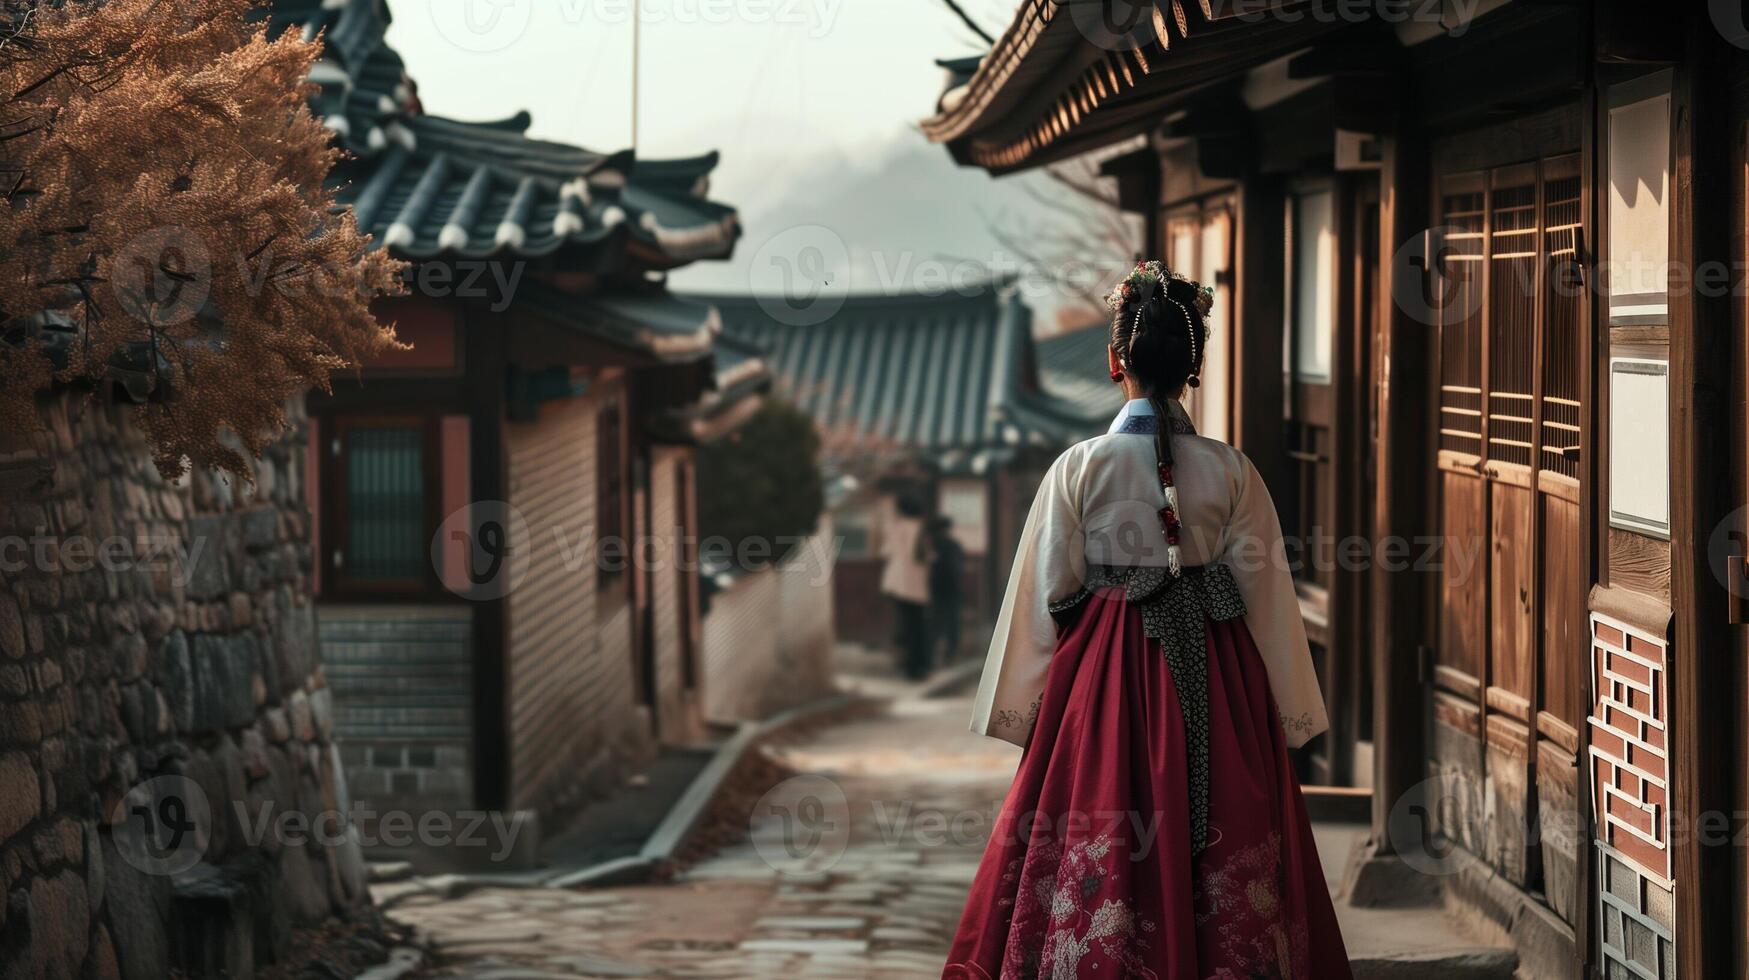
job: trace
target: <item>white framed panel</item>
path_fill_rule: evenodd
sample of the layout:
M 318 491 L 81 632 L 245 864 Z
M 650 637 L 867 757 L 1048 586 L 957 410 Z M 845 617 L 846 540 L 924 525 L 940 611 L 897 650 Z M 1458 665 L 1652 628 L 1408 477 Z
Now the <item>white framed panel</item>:
M 1207 319 L 1208 335 L 1198 391 L 1200 413 L 1195 421 L 1201 434 L 1222 441 L 1230 440 L 1231 343 L 1230 320 L 1231 297 L 1217 284 L 1228 270 L 1230 214 L 1222 208 L 1207 213 L 1201 228 L 1200 281 L 1217 290 Z
M 1611 526 L 1667 539 L 1670 531 L 1669 447 L 1669 363 L 1665 360 L 1621 357 L 1610 361 L 1609 478 L 1609 513 Z
M 1284 340 L 1288 364 L 1296 378 L 1315 383 L 1330 382 L 1334 320 L 1334 271 L 1335 255 L 1334 190 L 1317 188 L 1294 195 L 1289 204 L 1289 241 L 1288 296 L 1290 300 Z
M 1607 269 L 1609 323 L 1613 326 L 1661 324 L 1668 320 L 1668 263 L 1671 124 L 1670 72 L 1664 71 L 1612 87 L 1609 92 L 1607 159 L 1608 254 Z

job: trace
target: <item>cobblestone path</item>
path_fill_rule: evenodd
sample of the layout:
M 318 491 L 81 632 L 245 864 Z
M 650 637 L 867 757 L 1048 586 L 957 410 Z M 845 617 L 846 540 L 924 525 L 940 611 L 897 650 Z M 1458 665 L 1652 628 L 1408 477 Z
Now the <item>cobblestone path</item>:
M 542 888 L 478 890 L 450 900 L 415 898 L 394 905 L 392 916 L 427 931 L 451 963 L 431 976 L 525 980 L 582 977 L 770 978 L 937 978 L 996 807 L 1013 773 L 1019 750 L 966 733 L 967 699 L 910 700 L 902 697 L 880 714 L 843 721 L 775 750 L 787 767 L 803 775 L 781 787 L 755 811 L 750 840 L 718 853 L 669 884 L 572 892 Z

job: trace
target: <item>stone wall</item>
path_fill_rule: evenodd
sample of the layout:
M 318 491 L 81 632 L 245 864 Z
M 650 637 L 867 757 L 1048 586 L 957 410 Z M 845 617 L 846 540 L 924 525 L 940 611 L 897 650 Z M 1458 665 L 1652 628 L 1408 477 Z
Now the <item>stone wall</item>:
M 294 409 L 294 435 L 267 452 L 252 489 L 202 473 L 171 485 L 157 475 L 131 408 L 61 395 L 44 406 L 49 437 L 0 456 L 0 897 L 0 980 L 87 977 L 162 980 L 175 966 L 190 976 L 250 976 L 255 966 L 285 958 L 294 928 L 357 911 L 368 901 L 357 837 L 343 821 L 349 806 L 333 731 L 333 704 L 318 658 L 304 489 L 301 406 Z M 288 813 L 316 821 L 312 830 L 277 821 Z

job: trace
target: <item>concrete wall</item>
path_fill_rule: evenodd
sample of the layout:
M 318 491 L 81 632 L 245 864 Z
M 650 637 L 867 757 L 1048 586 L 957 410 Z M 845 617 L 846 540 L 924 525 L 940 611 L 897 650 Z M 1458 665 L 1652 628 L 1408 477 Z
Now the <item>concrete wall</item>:
M 367 900 L 357 837 L 335 822 L 327 843 L 252 832 L 263 815 L 345 813 L 348 803 L 340 756 L 333 741 L 334 703 L 318 658 L 303 483 L 302 409 L 294 405 L 295 435 L 267 450 L 253 491 L 200 473 L 174 486 L 158 476 L 132 409 L 60 395 L 44 406 L 49 437 L 0 461 L 0 766 L 0 979 L 116 977 L 161 980 L 177 966 L 188 975 L 244 977 L 287 952 L 293 924 L 313 925 Z M 147 813 L 159 817 L 154 838 L 144 822 Z
M 824 519 L 814 538 L 781 568 L 768 568 L 739 577 L 729 589 L 713 595 L 703 622 L 704 712 L 709 721 L 732 722 L 758 719 L 826 695 L 833 690 L 832 651 L 834 640 L 833 569 L 809 560 L 834 534 L 829 517 Z

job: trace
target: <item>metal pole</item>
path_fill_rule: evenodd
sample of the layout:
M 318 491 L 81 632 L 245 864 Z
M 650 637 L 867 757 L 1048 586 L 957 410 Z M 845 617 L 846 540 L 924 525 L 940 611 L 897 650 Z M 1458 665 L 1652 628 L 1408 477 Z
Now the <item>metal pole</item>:
M 631 147 L 635 154 L 637 148 L 639 135 L 639 101 L 641 4 L 633 0 L 631 91 Z

